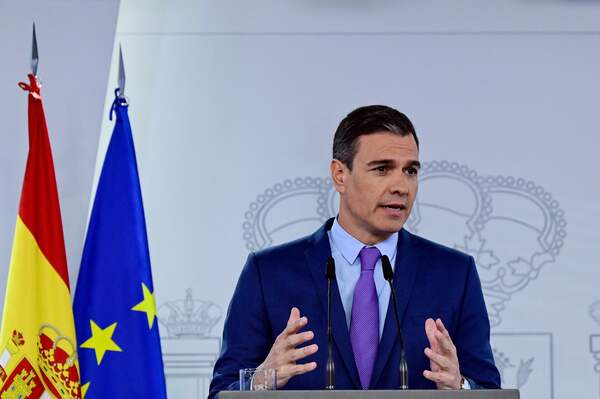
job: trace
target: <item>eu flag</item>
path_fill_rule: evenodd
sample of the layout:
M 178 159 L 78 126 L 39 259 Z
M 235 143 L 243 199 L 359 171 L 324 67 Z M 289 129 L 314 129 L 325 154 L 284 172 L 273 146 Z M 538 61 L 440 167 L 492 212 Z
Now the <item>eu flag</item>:
M 116 115 L 116 122 L 106 154 L 98 184 L 85 242 L 75 295 L 74 310 L 83 396 L 87 399 L 102 398 L 166 398 L 166 392 L 158 326 L 143 205 L 131 128 L 125 99 L 117 96 L 112 109 Z

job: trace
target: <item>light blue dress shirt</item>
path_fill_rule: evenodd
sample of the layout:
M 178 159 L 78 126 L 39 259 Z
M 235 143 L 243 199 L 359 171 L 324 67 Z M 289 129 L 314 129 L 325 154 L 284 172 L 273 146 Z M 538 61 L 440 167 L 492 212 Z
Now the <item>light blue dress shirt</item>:
M 338 222 L 336 218 L 331 229 L 328 234 L 332 255 L 335 261 L 336 267 L 336 279 L 345 313 L 348 329 L 350 325 L 354 290 L 356 284 L 359 278 L 361 270 L 359 254 L 362 248 L 367 246 L 355 238 L 345 231 Z M 381 261 L 382 260 L 378 260 L 374 270 L 374 279 L 378 298 L 379 312 L 379 336 L 382 336 L 387 311 L 391 294 L 388 282 L 384 280 Z M 375 245 L 383 255 L 387 255 L 393 267 L 395 268 L 395 260 L 397 248 L 398 234 L 396 233 L 391 235 L 388 239 Z

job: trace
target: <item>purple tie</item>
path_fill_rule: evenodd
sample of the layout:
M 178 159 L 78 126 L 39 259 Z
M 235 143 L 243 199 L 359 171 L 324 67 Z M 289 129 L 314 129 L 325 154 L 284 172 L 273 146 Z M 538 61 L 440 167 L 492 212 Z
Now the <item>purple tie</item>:
M 374 269 L 377 261 L 381 255 L 379 250 L 375 247 L 365 247 L 360 251 L 361 271 L 360 276 L 354 290 L 351 318 L 350 333 L 351 342 L 358 371 L 361 383 L 363 389 L 368 389 L 378 348 L 379 340 L 379 316 L 378 299 L 373 276 Z

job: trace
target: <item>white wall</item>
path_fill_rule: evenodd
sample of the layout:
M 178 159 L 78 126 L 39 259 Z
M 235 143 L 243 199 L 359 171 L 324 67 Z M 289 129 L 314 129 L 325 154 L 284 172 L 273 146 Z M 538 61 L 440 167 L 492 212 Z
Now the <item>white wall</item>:
M 122 42 L 128 79 L 127 90 L 143 189 L 170 398 L 203 398 L 219 344 L 224 313 L 247 252 L 311 232 L 336 209 L 336 199 L 326 178 L 333 132 L 341 118 L 354 107 L 372 103 L 387 103 L 410 115 L 420 136 L 424 169 L 418 205 L 408 227 L 422 235 L 468 250 L 476 256 L 493 325 L 493 343 L 506 388 L 520 385 L 523 398 L 600 398 L 600 342 L 600 278 L 597 224 L 600 219 L 598 172 L 600 81 L 600 3 L 580 0 L 400 1 L 323 0 L 275 1 L 129 0 L 121 4 L 108 88 L 104 76 L 93 81 L 106 89 L 93 108 L 95 126 L 102 124 L 97 173 L 112 126 L 99 111 L 110 103 L 116 77 L 116 50 Z M 2 179 L 7 170 L 15 177 L 2 202 L 0 256 L 7 265 L 25 153 L 25 119 L 13 118 L 25 112 L 14 110 L 5 114 L 22 124 L 11 129 L 22 140 L 8 152 L 2 144 Z M 79 213 L 67 217 L 68 185 L 86 186 L 92 173 L 62 181 L 58 173 L 66 232 L 69 217 L 75 226 L 68 241 L 71 268 L 80 253 L 89 193 L 74 206 Z M 64 101 L 51 101 L 50 76 L 44 76 L 44 42 L 40 38 L 40 73 L 47 83 L 44 92 L 51 132 L 70 121 L 65 110 L 60 119 L 50 119 L 50 104 L 64 106 Z M 22 28 L 22 60 L 12 73 L 0 73 L 1 85 L 12 84 L 27 65 L 29 21 Z M 78 62 L 93 57 L 96 66 L 109 61 L 108 41 L 85 53 L 71 52 Z M 187 369 L 174 369 L 172 363 L 187 358 Z M 115 6 L 101 1 L 89 3 L 110 10 Z M 55 144 L 56 165 L 59 153 L 73 154 Z M 190 329 L 185 337 L 174 333 L 184 325 Z M 2 105 L 21 95 L 17 88 Z M 88 165 L 95 156 L 80 157 Z

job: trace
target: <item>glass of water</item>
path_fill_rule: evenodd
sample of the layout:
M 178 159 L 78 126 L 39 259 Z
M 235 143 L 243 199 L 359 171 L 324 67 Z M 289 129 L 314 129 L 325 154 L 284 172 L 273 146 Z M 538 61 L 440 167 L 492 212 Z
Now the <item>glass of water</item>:
M 246 368 L 239 370 L 240 391 L 247 391 L 270 390 L 276 390 L 277 385 L 276 380 L 276 370 L 272 368 Z

